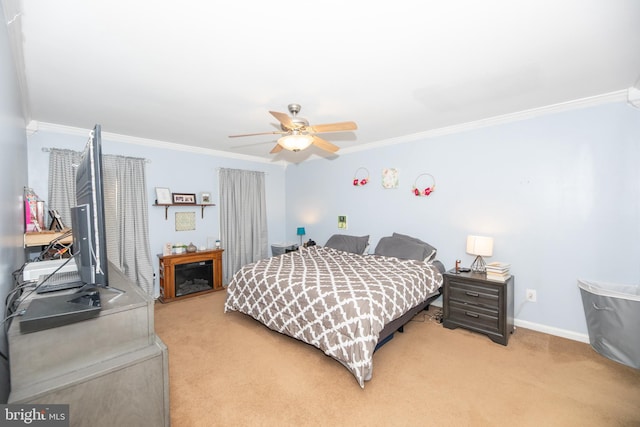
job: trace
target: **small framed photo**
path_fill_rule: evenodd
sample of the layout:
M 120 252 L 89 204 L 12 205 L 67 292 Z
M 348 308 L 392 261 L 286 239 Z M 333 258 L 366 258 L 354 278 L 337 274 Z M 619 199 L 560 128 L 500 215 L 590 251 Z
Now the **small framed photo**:
M 399 176 L 398 178 L 399 173 L 397 169 L 393 168 L 384 168 L 382 171 L 382 184 L 383 188 L 388 189 L 393 189 L 398 188 L 399 182 Z
M 211 193 L 207 192 L 202 192 L 200 195 L 200 203 L 203 204 L 211 204 Z
M 172 198 L 173 204 L 195 204 L 196 202 L 196 197 L 195 193 L 172 193 Z
M 172 202 L 172 193 L 171 193 L 169 188 L 165 188 L 157 187 L 155 188 L 156 196 L 156 204 L 171 204 Z

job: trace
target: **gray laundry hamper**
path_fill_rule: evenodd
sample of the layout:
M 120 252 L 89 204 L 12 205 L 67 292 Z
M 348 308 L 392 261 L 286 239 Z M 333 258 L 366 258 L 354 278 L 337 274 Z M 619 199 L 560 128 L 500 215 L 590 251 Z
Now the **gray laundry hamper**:
M 587 323 L 590 345 L 600 354 L 610 359 L 640 370 L 640 286 L 607 283 L 583 280 L 577 280 L 580 290 Z

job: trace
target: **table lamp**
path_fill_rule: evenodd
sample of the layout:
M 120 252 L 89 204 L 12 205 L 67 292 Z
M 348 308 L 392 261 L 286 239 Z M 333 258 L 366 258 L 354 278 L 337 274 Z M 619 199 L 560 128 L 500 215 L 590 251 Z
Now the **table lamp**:
M 300 246 L 302 246 L 302 236 L 304 236 L 306 234 L 305 229 L 304 227 L 298 227 L 297 230 L 297 235 L 300 236 Z
M 486 265 L 482 257 L 485 256 L 492 256 L 493 246 L 493 238 L 489 237 L 467 235 L 466 252 L 472 255 L 477 255 L 470 268 L 472 272 L 481 273 L 486 272 Z

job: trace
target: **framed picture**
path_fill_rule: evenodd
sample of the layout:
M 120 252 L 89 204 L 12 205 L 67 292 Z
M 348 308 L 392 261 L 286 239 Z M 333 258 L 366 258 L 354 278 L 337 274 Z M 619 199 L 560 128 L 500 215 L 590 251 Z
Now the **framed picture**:
M 200 203 L 203 204 L 211 204 L 211 193 L 208 192 L 204 192 L 200 194 Z
M 156 196 L 156 204 L 171 204 L 172 202 L 172 196 L 169 188 L 165 188 L 157 187 L 155 188 Z
M 397 169 L 393 168 L 384 168 L 382 171 L 382 184 L 383 188 L 387 189 L 391 189 L 398 188 L 399 180 L 398 176 L 399 174 Z
M 173 204 L 195 204 L 196 202 L 196 195 L 193 193 L 172 193 L 172 200 Z
M 184 231 L 195 230 L 196 228 L 195 212 L 175 212 L 175 231 Z

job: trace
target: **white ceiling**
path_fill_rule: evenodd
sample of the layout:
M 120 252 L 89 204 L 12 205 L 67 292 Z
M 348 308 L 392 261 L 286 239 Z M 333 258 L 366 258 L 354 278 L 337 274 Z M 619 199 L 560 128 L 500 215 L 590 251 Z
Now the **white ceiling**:
M 558 0 L 344 1 L 236 0 L 232 1 L 176 0 L 3 0 L 9 30 L 22 33 L 18 46 L 24 57 L 23 79 L 28 101 L 25 107 L 30 120 L 88 129 L 98 122 L 106 132 L 293 162 L 323 153 L 313 147 L 308 152 L 268 154 L 275 143 L 276 135 L 229 139 L 228 135 L 276 130 L 276 121 L 267 111 L 286 112 L 288 103 L 302 104 L 301 116 L 306 117 L 312 125 L 352 120 L 358 124 L 358 131 L 321 135 L 346 150 L 459 124 L 623 90 L 635 85 L 640 75 L 640 0 Z

